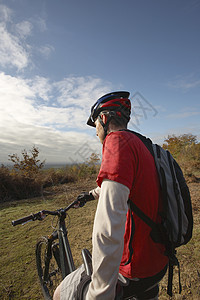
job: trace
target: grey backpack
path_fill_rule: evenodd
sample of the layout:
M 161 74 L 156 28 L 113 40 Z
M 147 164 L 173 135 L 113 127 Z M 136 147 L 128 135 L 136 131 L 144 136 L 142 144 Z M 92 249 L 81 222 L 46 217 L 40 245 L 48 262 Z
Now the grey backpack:
M 135 213 L 147 224 L 152 228 L 151 235 L 152 239 L 156 242 L 165 244 L 166 248 L 166 254 L 169 258 L 168 294 L 171 296 L 172 292 L 173 266 L 178 266 L 179 272 L 179 293 L 181 293 L 180 272 L 179 263 L 176 254 L 176 248 L 189 242 L 192 236 L 193 226 L 193 217 L 190 193 L 181 169 L 169 151 L 165 150 L 160 146 L 156 144 L 153 144 L 151 140 L 133 131 L 129 131 L 136 135 L 144 144 L 148 149 L 154 158 L 155 163 L 159 178 L 162 195 L 162 203 L 163 207 L 161 215 L 162 220 L 161 224 L 157 224 L 146 215 L 131 201 L 128 202 L 131 210 Z M 130 253 L 134 253 L 131 249 Z

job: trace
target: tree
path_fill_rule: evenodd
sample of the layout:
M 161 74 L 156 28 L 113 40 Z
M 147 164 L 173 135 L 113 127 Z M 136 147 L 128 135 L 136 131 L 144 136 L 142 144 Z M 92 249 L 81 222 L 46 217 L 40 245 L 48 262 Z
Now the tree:
M 197 137 L 191 134 L 185 134 L 177 136 L 173 135 L 172 135 L 165 139 L 165 143 L 163 144 L 163 148 L 169 150 L 171 154 L 175 157 L 182 168 L 184 172 L 185 175 L 191 175 L 199 174 L 200 164 L 200 143 L 198 143 L 197 138 Z
M 185 150 L 186 146 L 189 146 L 193 144 L 197 144 L 197 137 L 191 134 L 185 134 L 177 136 L 173 135 L 168 135 L 168 138 L 164 140 L 163 148 L 169 150 L 172 155 L 176 158 L 178 158 L 181 153 Z
M 40 170 L 44 167 L 45 161 L 45 159 L 42 163 L 39 158 L 38 160 L 39 152 L 39 151 L 37 147 L 35 146 L 34 145 L 30 151 L 29 150 L 30 154 L 24 149 L 21 153 L 22 155 L 22 160 L 17 154 L 7 155 L 9 156 L 9 160 L 13 162 L 14 164 L 13 168 L 15 172 L 20 172 L 21 175 L 30 177 L 32 178 L 36 176 L 39 171 Z
M 87 162 L 90 166 L 94 166 L 98 164 L 100 160 L 99 155 L 93 152 L 90 156 L 89 160 Z

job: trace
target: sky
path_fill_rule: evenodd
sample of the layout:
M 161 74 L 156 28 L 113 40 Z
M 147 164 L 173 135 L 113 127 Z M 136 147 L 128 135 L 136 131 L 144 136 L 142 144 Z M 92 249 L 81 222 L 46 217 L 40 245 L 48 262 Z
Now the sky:
M 194 134 L 200 141 L 200 4 L 199 0 L 66 0 L 0 0 L 0 164 L 8 164 L 8 155 L 15 153 L 19 155 L 23 149 L 30 150 L 34 146 L 38 147 L 41 160 L 46 159 L 46 164 L 63 163 L 75 163 L 87 160 L 92 152 L 101 155 L 102 147 L 96 136 L 95 128 L 86 125 L 91 107 L 97 99 L 109 92 L 121 90 L 129 91 L 132 108 L 131 120 L 128 128 L 150 137 L 155 143 L 162 144 L 169 135 Z

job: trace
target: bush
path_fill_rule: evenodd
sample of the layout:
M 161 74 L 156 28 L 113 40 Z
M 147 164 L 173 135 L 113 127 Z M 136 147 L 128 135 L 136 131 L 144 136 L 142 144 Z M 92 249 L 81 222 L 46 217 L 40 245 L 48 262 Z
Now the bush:
M 67 183 L 74 182 L 80 179 L 95 177 L 97 174 L 99 167 L 97 163 L 99 159 L 97 155 L 93 153 L 90 158 L 86 163 L 71 166 L 67 166 L 64 168 L 57 169 L 53 169 L 41 170 L 44 166 L 44 161 L 42 162 L 38 159 L 39 151 L 35 146 L 31 150 L 29 155 L 26 150 L 22 150 L 22 156 L 21 160 L 17 154 L 9 155 L 9 159 L 14 163 L 12 170 L 2 165 L 0 168 L 0 202 L 12 200 L 17 200 L 40 196 L 43 194 L 43 189 L 49 187 Z
M 58 170 L 52 169 L 54 168 L 48 170 L 44 172 L 43 173 L 43 188 L 44 188 L 56 185 L 69 183 L 70 182 L 74 182 L 77 180 L 76 176 L 73 176 L 73 174 L 70 174 L 70 169 L 69 171 L 67 167 L 64 169 L 56 169 Z
M 172 135 L 165 139 L 165 143 L 163 144 L 163 148 L 169 150 L 170 152 L 175 158 L 182 168 L 185 175 L 191 177 L 191 175 L 199 174 L 200 170 L 200 143 L 198 143 L 196 136 L 195 136 L 191 134 L 185 134 L 177 136 L 173 135 Z
M 179 155 L 184 151 L 186 147 L 191 145 L 193 144 L 197 144 L 197 137 L 191 134 L 184 134 L 177 136 L 173 135 L 169 135 L 165 140 L 163 146 L 163 148 L 169 150 L 172 155 L 177 159 L 178 159 Z
M 192 143 L 194 144 L 188 145 L 182 150 L 182 151 L 179 156 L 178 161 L 182 167 L 186 175 L 195 174 L 197 173 L 198 174 L 200 170 L 200 143 L 196 144 Z
M 37 147 L 33 146 L 31 150 L 30 151 L 29 150 L 30 154 L 24 149 L 21 154 L 22 154 L 22 158 L 21 160 L 17 154 L 15 154 L 9 155 L 9 160 L 13 162 L 14 163 L 13 168 L 13 172 L 16 173 L 20 173 L 20 175 L 31 178 L 34 178 L 44 166 L 45 162 L 46 161 L 41 162 L 38 158 L 39 154 L 39 151 Z
M 32 178 L 22 176 L 21 174 L 13 174 L 7 167 L 3 166 L 0 169 L 0 202 L 12 200 L 18 200 L 41 195 L 42 186 L 40 181 Z

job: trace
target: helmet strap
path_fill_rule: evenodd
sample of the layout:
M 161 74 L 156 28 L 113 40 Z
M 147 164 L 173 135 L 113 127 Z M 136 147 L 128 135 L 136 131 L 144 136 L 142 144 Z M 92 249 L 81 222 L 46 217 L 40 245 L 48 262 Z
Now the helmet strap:
M 108 127 L 110 122 L 113 117 L 112 115 L 108 115 L 107 117 L 107 121 L 105 124 L 103 121 L 100 115 L 99 114 L 98 119 L 104 130 L 104 140 L 106 138 L 107 134 Z

